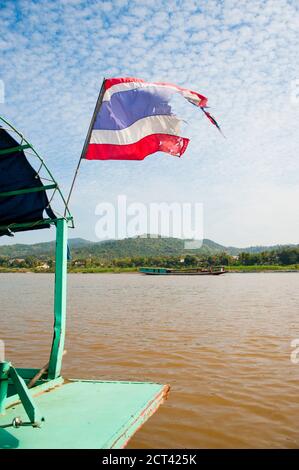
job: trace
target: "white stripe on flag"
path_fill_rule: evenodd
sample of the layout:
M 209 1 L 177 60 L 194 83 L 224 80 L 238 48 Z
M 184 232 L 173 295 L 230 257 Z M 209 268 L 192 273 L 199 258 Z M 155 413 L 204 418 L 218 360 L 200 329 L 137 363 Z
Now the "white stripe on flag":
M 90 144 L 105 144 L 126 145 L 134 143 L 151 134 L 169 134 L 178 136 L 180 132 L 180 124 L 181 120 L 175 116 L 163 116 L 160 115 L 156 116 L 152 116 L 146 117 L 137 121 L 127 128 L 120 130 L 93 130 L 91 134 Z

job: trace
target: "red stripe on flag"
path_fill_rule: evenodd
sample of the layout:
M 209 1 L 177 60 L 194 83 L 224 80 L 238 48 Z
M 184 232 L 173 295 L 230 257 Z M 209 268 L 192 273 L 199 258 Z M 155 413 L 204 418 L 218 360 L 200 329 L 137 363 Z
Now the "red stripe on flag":
M 130 77 L 126 77 L 124 78 L 117 78 L 105 79 L 105 90 L 107 90 L 113 86 L 122 83 L 129 83 L 134 82 L 145 83 L 144 80 L 136 78 Z
M 159 151 L 168 153 L 174 156 L 181 156 L 185 151 L 189 143 L 189 139 L 177 136 L 165 134 L 153 134 L 145 137 L 136 143 L 125 145 L 101 144 L 89 144 L 87 150 L 85 158 L 89 160 L 142 160 L 149 155 Z
M 125 83 L 129 83 L 133 82 L 140 83 L 144 83 L 145 85 L 162 86 L 167 86 L 175 88 L 177 91 L 182 92 L 188 92 L 193 94 L 197 96 L 200 100 L 199 106 L 204 107 L 208 106 L 207 105 L 208 100 L 205 96 L 198 93 L 192 90 L 175 85 L 170 83 L 164 82 L 147 82 L 141 79 L 130 77 L 127 77 L 123 78 L 117 78 L 105 79 L 105 90 L 107 90 L 113 86 L 118 84 Z

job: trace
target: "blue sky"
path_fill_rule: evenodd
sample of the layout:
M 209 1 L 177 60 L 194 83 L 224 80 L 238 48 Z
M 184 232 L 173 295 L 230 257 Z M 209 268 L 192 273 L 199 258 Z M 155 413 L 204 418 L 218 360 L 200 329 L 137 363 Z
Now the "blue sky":
M 299 242 L 299 161 L 298 157 L 299 139 L 298 125 L 299 99 L 293 89 L 299 78 L 298 55 L 298 2 L 284 0 L 262 1 L 159 1 L 83 1 L 75 0 L 51 1 L 2 1 L 0 8 L 0 78 L 5 84 L 5 103 L 0 103 L 0 113 L 18 127 L 41 153 L 66 193 L 69 189 L 103 77 L 134 76 L 152 81 L 167 81 L 196 90 L 208 97 L 212 112 L 220 123 L 227 138 L 223 139 L 196 108 L 185 102 L 180 106 L 180 113 L 188 122 L 184 134 L 192 139 L 182 159 L 173 158 L 161 153 L 148 157 L 144 162 L 91 162 L 83 161 L 71 204 L 76 221 L 76 229 L 69 235 L 95 239 L 94 229 L 96 221 L 95 208 L 100 201 L 115 202 L 118 194 L 126 194 L 129 202 L 202 202 L 204 206 L 204 236 L 220 243 L 242 246 L 260 244 Z M 14 240 L 2 239 L 1 243 L 35 241 L 54 238 L 50 230 L 17 235 Z

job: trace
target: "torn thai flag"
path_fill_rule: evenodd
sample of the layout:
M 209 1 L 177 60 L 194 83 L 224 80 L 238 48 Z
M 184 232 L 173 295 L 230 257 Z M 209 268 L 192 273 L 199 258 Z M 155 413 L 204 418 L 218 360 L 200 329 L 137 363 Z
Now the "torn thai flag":
M 169 103 L 174 93 L 179 93 L 188 101 L 204 110 L 207 104 L 207 98 L 196 92 L 168 83 L 153 83 L 134 78 L 113 78 L 104 80 L 93 118 L 83 151 L 82 157 L 91 160 L 142 160 L 147 156 L 158 151 L 162 151 L 174 156 L 181 156 L 185 151 L 190 140 L 180 136 L 180 119 L 173 114 Z M 213 124 L 219 127 L 215 120 L 207 116 Z

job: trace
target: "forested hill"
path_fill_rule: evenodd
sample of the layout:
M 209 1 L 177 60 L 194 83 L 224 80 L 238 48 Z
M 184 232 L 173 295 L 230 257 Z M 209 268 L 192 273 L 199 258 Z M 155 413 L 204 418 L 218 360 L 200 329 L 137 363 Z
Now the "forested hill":
M 107 259 L 144 256 L 145 257 L 174 256 L 188 253 L 197 254 L 209 255 L 226 252 L 231 255 L 237 255 L 242 252 L 253 253 L 258 253 L 290 247 L 298 247 L 299 245 L 288 245 L 262 246 L 246 247 L 248 248 L 227 247 L 214 242 L 208 239 L 204 239 L 201 248 L 193 250 L 188 250 L 184 249 L 184 245 L 185 241 L 177 238 L 154 238 L 137 237 L 120 240 L 112 240 L 97 242 L 93 242 L 79 238 L 74 238 L 69 240 L 69 244 L 73 257 L 83 258 L 92 257 L 98 257 Z M 0 256 L 13 258 L 36 257 L 48 257 L 54 255 L 55 242 L 43 242 L 45 243 L 29 244 L 0 245 Z

